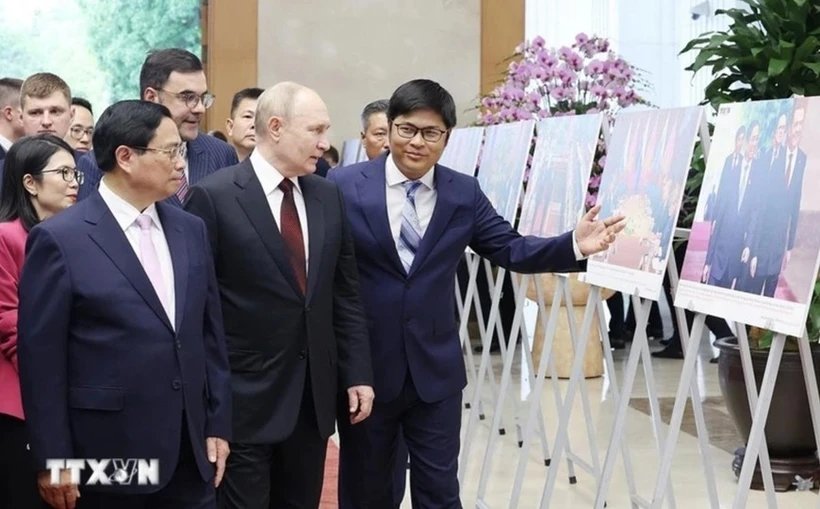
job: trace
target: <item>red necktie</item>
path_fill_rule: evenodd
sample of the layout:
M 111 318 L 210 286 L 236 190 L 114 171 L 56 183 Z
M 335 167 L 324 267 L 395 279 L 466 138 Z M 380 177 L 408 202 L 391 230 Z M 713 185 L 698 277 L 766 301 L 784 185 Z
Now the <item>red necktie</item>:
M 288 179 L 283 179 L 279 186 L 284 194 L 283 200 L 281 206 L 280 230 L 286 246 L 295 277 L 303 295 L 306 293 L 306 259 L 303 235 L 301 226 L 293 195 L 294 183 Z

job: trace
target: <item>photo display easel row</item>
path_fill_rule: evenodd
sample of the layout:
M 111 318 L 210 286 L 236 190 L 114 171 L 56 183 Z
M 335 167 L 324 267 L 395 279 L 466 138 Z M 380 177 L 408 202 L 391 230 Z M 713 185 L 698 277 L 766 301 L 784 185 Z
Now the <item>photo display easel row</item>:
M 820 134 L 820 97 L 721 105 L 711 137 L 704 107 L 620 111 L 611 130 L 602 114 L 559 117 L 453 130 L 440 164 L 475 177 L 495 209 L 523 235 L 554 236 L 574 229 L 585 210 L 590 173 L 601 146 L 607 151 L 597 199 L 603 217 L 624 214 L 628 225 L 606 252 L 590 257 L 585 272 L 577 276 L 556 275 L 552 295 L 545 295 L 539 275 L 511 274 L 516 311 L 508 338 L 504 338 L 499 312 L 505 269 L 496 269 L 469 249 L 465 254 L 468 273 L 466 290 L 455 284 L 469 382 L 464 398 L 467 411 L 458 476 L 465 496 L 473 496 L 473 478 L 467 476 L 473 449 L 482 449 L 483 457 L 475 493 L 476 507 L 491 507 L 486 497 L 491 481 L 497 494 L 502 471 L 511 471 L 510 454 L 497 455 L 499 441 L 507 440 L 504 418 L 512 418 L 519 452 L 509 496 L 501 498 L 507 507 L 533 507 L 534 493 L 524 482 L 526 470 L 533 467 L 532 442 L 538 441 L 537 463 L 547 467 L 539 507 L 549 507 L 564 459 L 570 484 L 579 483 L 576 468 L 588 473 L 595 486 L 594 508 L 604 508 L 607 498 L 623 499 L 609 490 L 613 477 L 625 481 L 630 507 L 676 507 L 671 470 L 686 403 L 692 403 L 709 507 L 720 508 L 700 390 L 694 376 L 706 314 L 735 323 L 753 423 L 733 503 L 735 509 L 746 507 L 755 466 L 759 459 L 769 508 L 777 506 L 763 430 L 786 337 L 798 337 L 816 438 L 820 438 L 818 390 L 805 326 L 820 264 L 820 205 L 810 191 L 820 186 L 820 144 L 812 143 Z M 646 329 L 650 305 L 660 298 L 665 273 L 669 277 L 685 358 L 669 426 L 662 422 Z M 643 368 L 659 462 L 651 498 L 645 499 L 637 491 L 626 429 L 628 406 L 640 364 Z M 610 400 L 616 409 L 607 444 L 599 450 L 583 369 L 585 355 L 597 330 L 607 375 Z M 636 331 L 622 378 L 616 377 L 604 312 L 604 300 L 615 290 L 631 298 L 636 317 Z M 691 231 L 675 229 L 698 139 L 707 163 Z M 752 369 L 746 325 L 774 332 L 766 373 L 758 393 Z M 569 379 L 562 388 L 556 381 L 555 340 L 561 314 L 573 350 Z M 584 414 L 588 461 L 572 448 L 570 423 L 577 394 Z M 542 393 L 549 369 L 559 426 L 551 437 L 544 422 Z M 483 348 L 480 361 L 475 362 L 466 324 L 475 312 Z M 491 300 L 488 317 L 483 312 L 476 285 L 482 260 Z M 521 394 L 512 394 L 512 368 L 520 339 Z M 490 348 L 493 336 L 499 336 L 502 366 L 499 379 L 491 363 Z M 688 241 L 679 275 L 673 245 Z M 582 283 L 588 286 L 585 309 L 581 309 L 574 291 Z M 536 339 L 543 345 L 538 365 L 534 365 L 532 349 Z M 542 337 L 534 338 L 533 321 L 537 316 L 543 326 Z M 690 331 L 684 312 L 695 312 Z M 492 413 L 488 431 L 481 432 L 488 413 Z

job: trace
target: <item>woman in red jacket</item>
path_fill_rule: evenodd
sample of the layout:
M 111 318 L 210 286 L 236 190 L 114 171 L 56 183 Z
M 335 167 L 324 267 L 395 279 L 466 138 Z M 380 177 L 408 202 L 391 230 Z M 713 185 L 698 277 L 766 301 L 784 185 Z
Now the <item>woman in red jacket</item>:
M 45 465 L 34 465 L 28 451 L 25 425 L 21 401 L 16 352 L 17 336 L 18 282 L 24 259 L 27 234 L 33 226 L 75 203 L 83 176 L 76 168 L 72 150 L 63 140 L 52 135 L 44 134 L 20 139 L 10 149 L 5 157 L 0 196 L 0 507 L 25 509 L 47 507 L 38 493 L 36 472 L 45 469 Z

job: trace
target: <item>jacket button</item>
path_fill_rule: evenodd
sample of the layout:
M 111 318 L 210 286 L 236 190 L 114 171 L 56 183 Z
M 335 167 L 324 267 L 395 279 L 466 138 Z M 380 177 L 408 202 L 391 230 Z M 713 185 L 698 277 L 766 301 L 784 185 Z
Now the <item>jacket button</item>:
M 179 380 L 174 380 L 172 384 L 172 386 L 174 390 L 178 390 L 180 389 L 182 384 L 181 383 Z
M 176 347 L 177 349 L 181 349 L 181 343 L 178 339 L 176 342 Z
M 304 360 L 306 357 L 306 352 L 303 350 L 299 352 L 299 359 Z

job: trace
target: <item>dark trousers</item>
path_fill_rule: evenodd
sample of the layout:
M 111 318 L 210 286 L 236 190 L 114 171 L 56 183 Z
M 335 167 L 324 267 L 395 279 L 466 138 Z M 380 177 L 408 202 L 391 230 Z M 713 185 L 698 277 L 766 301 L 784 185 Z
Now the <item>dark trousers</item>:
M 225 475 L 218 494 L 219 509 L 316 509 L 320 504 L 328 440 L 320 435 L 308 375 L 305 384 L 298 418 L 292 434 L 282 442 L 271 444 L 254 444 L 232 443 Z M 347 401 L 342 408 L 349 407 Z
M 394 481 L 398 438 L 400 426 L 410 454 L 410 489 L 413 509 L 461 509 L 457 476 L 460 439 L 462 392 L 441 401 L 426 403 L 420 400 L 409 374 L 403 391 L 395 400 L 387 402 L 376 401 L 371 417 L 355 426 L 344 420 L 339 422 L 340 446 L 339 495 L 340 509 L 385 509 L 396 507 L 394 497 Z
M 76 509 L 216 509 L 215 489 L 212 481 L 204 481 L 200 473 L 195 459 L 187 426 L 183 420 L 179 458 L 173 475 L 169 483 L 157 492 L 149 494 L 126 495 L 92 491 L 79 487 L 81 497 L 78 500 Z
M 396 459 L 394 469 L 393 499 L 394 503 L 393 507 L 399 508 L 405 496 L 406 491 L 407 465 L 409 458 L 409 452 L 400 427 L 397 444 Z
M 40 497 L 37 487 L 37 471 L 46 469 L 44 465 L 40 468 L 36 465 L 27 447 L 28 442 L 25 423 L 21 420 L 5 414 L 0 414 L 0 507 L 11 509 L 45 509 L 49 507 Z

